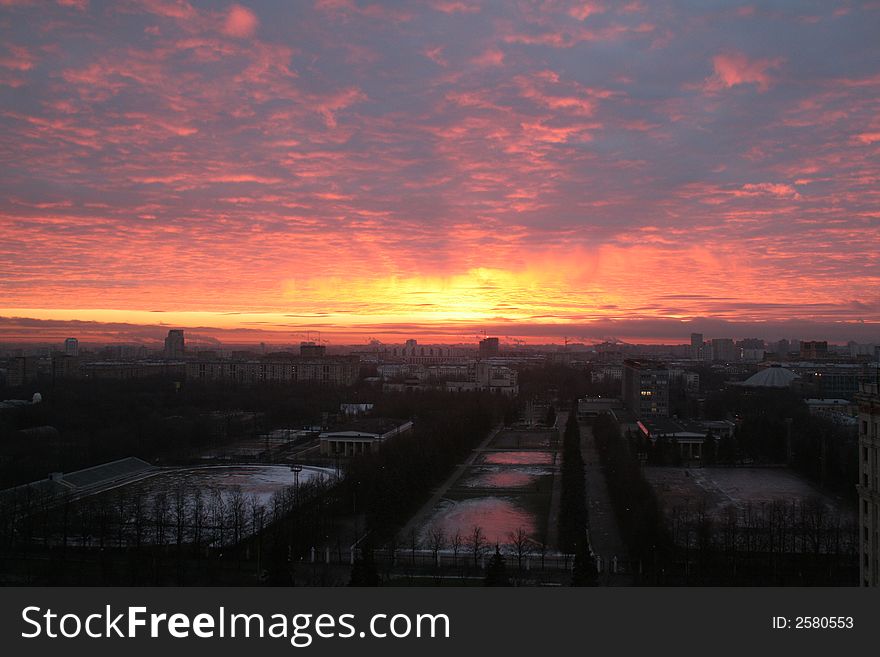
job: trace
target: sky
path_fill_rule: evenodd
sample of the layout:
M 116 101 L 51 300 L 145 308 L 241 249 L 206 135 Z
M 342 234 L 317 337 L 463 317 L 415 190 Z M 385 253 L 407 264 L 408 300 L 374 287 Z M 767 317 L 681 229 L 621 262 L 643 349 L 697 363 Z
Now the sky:
M 0 1 L 0 340 L 60 339 L 68 334 L 109 341 L 156 341 L 170 327 L 183 327 L 207 340 L 270 342 L 302 339 L 315 330 L 330 342 L 468 341 L 481 332 L 532 341 L 561 340 L 685 341 L 695 329 L 713 337 L 797 337 L 880 342 L 880 1 L 721 2 L 706 0 L 610 2 L 429 0 L 421 2 L 318 0 L 314 2 L 38 1 Z

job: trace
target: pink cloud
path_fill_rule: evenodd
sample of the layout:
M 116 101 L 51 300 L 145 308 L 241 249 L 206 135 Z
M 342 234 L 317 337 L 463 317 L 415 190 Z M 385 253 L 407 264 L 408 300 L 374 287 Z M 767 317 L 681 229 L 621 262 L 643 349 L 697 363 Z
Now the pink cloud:
M 35 60 L 34 56 L 25 48 L 13 45 L 8 45 L 7 48 L 12 56 L 0 56 L 0 67 L 18 71 L 25 71 L 29 70 L 33 67 Z
M 750 59 L 745 54 L 733 52 L 716 55 L 713 59 L 714 74 L 705 81 L 703 88 L 707 91 L 713 92 L 743 84 L 754 84 L 762 91 L 766 91 L 775 80 L 771 73 L 772 69 L 778 69 L 784 61 L 780 58 L 768 59 Z
M 504 52 L 496 48 L 488 49 L 472 60 L 472 63 L 478 66 L 483 67 L 501 66 L 504 62 Z
M 856 135 L 856 140 L 860 143 L 868 145 L 875 143 L 880 142 L 880 132 L 867 132 Z
M 432 8 L 437 11 L 449 14 L 456 13 L 476 13 L 480 11 L 480 7 L 478 5 L 465 3 L 465 2 L 449 0 L 440 0 L 432 4 Z
M 421 52 L 423 55 L 440 66 L 446 67 L 448 63 L 443 56 L 444 46 L 438 46 L 431 48 L 427 48 Z
M 253 12 L 246 8 L 240 5 L 233 5 L 229 10 L 223 27 L 223 31 L 226 35 L 238 38 L 247 38 L 253 36 L 259 24 L 259 20 Z
M 605 8 L 597 3 L 595 2 L 584 2 L 572 7 L 569 11 L 569 15 L 581 21 L 586 20 L 589 16 L 604 12 Z
M 772 183 L 755 183 L 743 185 L 741 189 L 747 195 L 764 194 L 780 198 L 800 200 L 800 195 L 794 187 L 788 184 Z M 735 193 L 735 195 L 741 195 L 741 193 Z

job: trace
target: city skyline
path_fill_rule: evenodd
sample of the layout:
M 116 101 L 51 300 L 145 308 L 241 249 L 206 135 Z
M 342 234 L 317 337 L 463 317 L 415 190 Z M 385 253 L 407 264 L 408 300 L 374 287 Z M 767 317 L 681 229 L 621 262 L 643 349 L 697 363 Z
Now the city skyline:
M 325 0 L 307 4 L 67 1 L 48 6 L 6 0 L 0 10 L 0 136 L 4 173 L 1 183 L 0 341 L 153 341 L 173 327 L 195 337 L 232 343 L 296 342 L 305 331 L 319 331 L 334 344 L 362 344 L 369 339 L 461 342 L 481 332 L 535 342 L 616 338 L 631 342 L 687 342 L 689 335 L 876 341 L 880 335 L 879 105 L 877 3 L 567 3 L 377 3 Z

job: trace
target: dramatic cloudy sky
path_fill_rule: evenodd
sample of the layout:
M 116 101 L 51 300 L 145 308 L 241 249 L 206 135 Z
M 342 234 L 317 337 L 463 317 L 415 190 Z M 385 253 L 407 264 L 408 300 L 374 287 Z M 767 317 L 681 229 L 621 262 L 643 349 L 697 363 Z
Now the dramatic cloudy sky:
M 693 329 L 729 336 L 880 338 L 880 1 L 731 3 L 708 0 L 608 2 L 438 0 L 414 3 L 359 1 L 205 3 L 170 0 L 0 2 L 0 338 L 60 336 L 68 331 L 127 340 L 152 325 L 181 326 L 226 339 L 293 339 L 312 328 L 339 342 L 407 336 L 458 341 L 483 329 L 503 336 L 653 339 L 683 339 Z

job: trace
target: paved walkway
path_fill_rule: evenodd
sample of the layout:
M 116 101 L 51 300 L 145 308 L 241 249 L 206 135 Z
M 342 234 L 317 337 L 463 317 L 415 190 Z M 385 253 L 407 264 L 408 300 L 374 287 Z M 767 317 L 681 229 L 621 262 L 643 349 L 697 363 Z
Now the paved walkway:
M 449 489 L 475 461 L 478 455 L 487 448 L 494 437 L 503 429 L 501 425 L 492 430 L 484 440 L 471 452 L 466 460 L 456 468 L 453 472 L 434 493 L 422 508 L 415 514 L 411 518 L 398 534 L 398 540 L 405 544 L 409 539 L 411 531 L 420 527 L 432 512 Z
M 611 574 L 610 569 L 611 560 L 616 556 L 620 561 L 627 561 L 627 552 L 619 531 L 611 502 L 606 479 L 601 467 L 590 424 L 580 423 L 582 456 L 584 460 L 589 521 L 589 533 L 593 553 L 602 558 L 605 565 L 599 579 L 601 585 L 622 586 L 632 585 L 633 579 L 630 573 Z
M 560 411 L 557 415 L 557 428 L 559 433 L 556 445 L 550 445 L 555 449 L 554 458 L 555 469 L 550 501 L 550 507 L 547 520 L 547 532 L 546 543 L 551 550 L 559 550 L 559 517 L 561 502 L 561 457 L 561 449 L 564 431 L 567 420 L 568 413 Z

